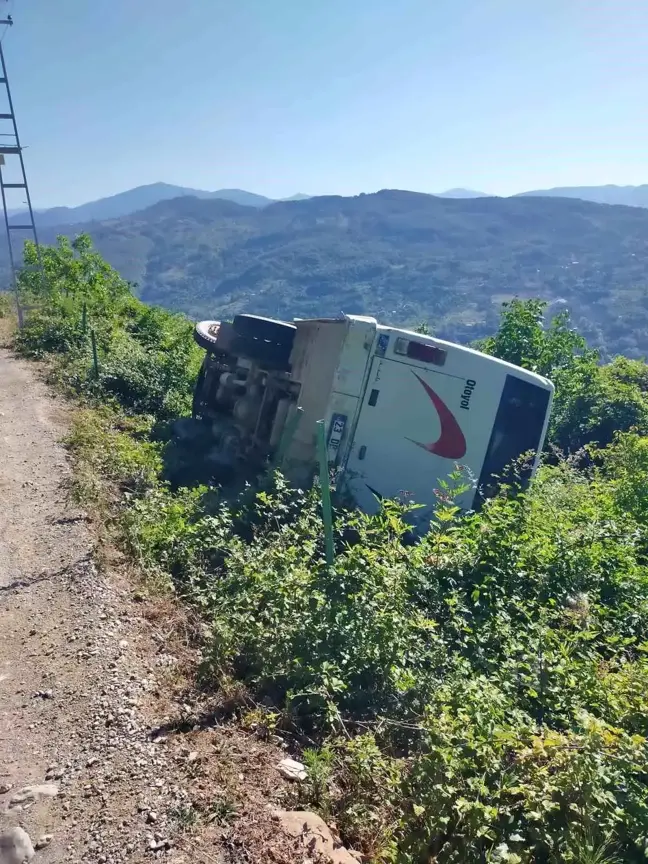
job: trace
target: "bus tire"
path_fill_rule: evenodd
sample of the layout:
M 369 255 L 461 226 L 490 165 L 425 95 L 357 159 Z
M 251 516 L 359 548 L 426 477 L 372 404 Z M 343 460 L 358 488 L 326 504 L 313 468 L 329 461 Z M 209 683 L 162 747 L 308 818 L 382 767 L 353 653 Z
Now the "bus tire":
M 220 328 L 220 321 L 207 320 L 196 323 L 194 330 L 194 339 L 198 345 L 208 352 L 212 352 L 219 349 L 217 347 L 218 332 Z
M 254 315 L 240 314 L 235 316 L 232 323 L 235 331 L 238 335 L 256 340 L 292 347 L 292 343 L 297 329 L 294 324 Z

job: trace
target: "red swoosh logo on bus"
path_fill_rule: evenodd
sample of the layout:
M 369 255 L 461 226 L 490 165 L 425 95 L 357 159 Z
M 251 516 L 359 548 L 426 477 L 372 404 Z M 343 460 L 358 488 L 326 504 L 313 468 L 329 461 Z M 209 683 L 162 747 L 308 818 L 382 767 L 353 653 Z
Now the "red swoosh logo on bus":
M 456 419 L 448 407 L 428 384 L 417 374 L 413 373 L 423 387 L 433 403 L 437 411 L 441 425 L 441 432 L 437 441 L 426 444 L 421 443 L 408 438 L 413 443 L 431 453 L 449 459 L 460 459 L 465 455 L 467 447 L 464 435 Z

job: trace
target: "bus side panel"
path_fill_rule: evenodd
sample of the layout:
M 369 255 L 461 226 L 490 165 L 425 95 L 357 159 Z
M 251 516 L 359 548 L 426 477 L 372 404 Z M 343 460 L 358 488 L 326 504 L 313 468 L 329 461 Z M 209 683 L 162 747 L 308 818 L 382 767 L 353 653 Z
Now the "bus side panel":
M 359 319 L 349 318 L 347 330 L 335 371 L 332 388 L 334 392 L 358 397 L 361 393 L 365 382 L 370 360 L 370 351 L 373 345 L 376 332 L 376 322 L 372 319 Z
M 340 468 L 345 464 L 357 422 L 359 409 L 371 366 L 371 353 L 376 333 L 376 323 L 374 319 L 349 317 L 349 326 L 333 380 L 333 390 L 327 410 L 326 421 L 329 462 Z
M 316 459 L 316 449 L 315 442 L 316 422 L 325 416 L 329 402 L 339 356 L 345 341 L 348 327 L 345 321 L 314 321 L 298 321 L 291 359 L 292 369 L 291 378 L 301 385 L 298 400 L 303 413 L 285 457 L 284 464 L 284 473 L 295 486 L 307 486 L 311 480 Z
M 427 506 L 419 512 L 419 521 L 429 520 L 432 506 L 436 503 L 435 489 L 458 464 L 466 467 L 476 483 L 485 456 L 505 377 L 497 365 L 486 363 L 479 366 L 474 378 L 466 378 L 435 367 L 423 368 L 391 359 L 374 357 L 346 468 L 344 485 L 362 509 L 372 513 L 378 508 L 377 497 L 400 497 Z M 469 509 L 474 497 L 474 489 L 469 489 L 456 502 Z
M 369 367 L 370 353 L 377 325 L 374 319 L 357 317 L 337 320 L 305 320 L 297 322 L 297 332 L 291 357 L 292 367 L 291 377 L 301 384 L 298 402 L 303 414 L 284 462 L 284 472 L 294 484 L 304 486 L 310 483 L 316 461 L 315 434 L 317 420 L 325 419 L 330 461 L 338 465 L 344 458 L 358 411 L 359 399 Z
M 332 392 L 324 419 L 327 433 L 327 441 L 328 459 L 331 466 L 340 467 L 344 462 L 351 438 L 353 426 L 358 412 L 360 398 L 341 393 Z

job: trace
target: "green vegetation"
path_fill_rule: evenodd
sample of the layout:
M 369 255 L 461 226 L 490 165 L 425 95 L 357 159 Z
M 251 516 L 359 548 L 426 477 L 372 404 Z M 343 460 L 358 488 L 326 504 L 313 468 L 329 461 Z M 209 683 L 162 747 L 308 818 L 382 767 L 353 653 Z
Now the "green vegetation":
M 79 459 L 79 494 L 107 502 L 123 543 L 149 576 L 193 605 L 204 621 L 202 682 L 231 696 L 242 688 L 259 703 L 253 723 L 304 735 L 309 778 L 301 787 L 303 802 L 335 821 L 345 840 L 377 862 L 460 864 L 478 862 L 606 864 L 645 861 L 648 854 L 648 441 L 647 366 L 621 358 L 603 367 L 562 316 L 544 329 L 540 302 L 515 302 L 504 308 L 499 330 L 482 347 L 554 376 L 557 390 L 549 458 L 525 495 L 509 485 L 477 514 L 460 515 L 452 500 L 464 481 L 458 469 L 445 482 L 430 532 L 416 546 L 402 543 L 404 508 L 389 502 L 378 516 L 336 512 L 336 565 L 326 567 L 317 494 L 289 489 L 280 475 L 268 476 L 233 502 L 211 487 L 173 488 L 161 478 L 171 448 L 164 424 L 187 409 L 199 358 L 186 320 L 142 305 L 83 238 L 46 250 L 47 291 L 23 278 L 24 291 L 39 295 L 41 307 L 17 338 L 21 351 L 49 359 L 58 378 L 95 407 L 81 413 L 70 442 Z M 83 328 L 83 304 L 99 345 L 99 374 L 95 375 L 88 337 Z
M 0 319 L 6 318 L 10 317 L 13 311 L 14 307 L 11 296 L 6 292 L 0 292 Z
M 59 369 L 64 382 L 96 400 L 109 401 L 130 411 L 149 414 L 163 420 L 186 413 L 190 409 L 193 384 L 202 360 L 202 353 L 192 340 L 192 324 L 185 318 L 146 305 L 133 296 L 130 285 L 93 250 L 90 237 L 80 234 L 72 243 L 64 237 L 59 238 L 57 245 L 41 248 L 45 282 L 37 270 L 24 270 L 19 281 L 25 302 L 36 305 L 37 310 L 30 315 L 29 324 L 18 336 L 18 345 L 25 354 L 36 357 L 57 353 L 66 359 Z M 95 332 L 99 362 L 98 375 L 88 374 L 91 355 L 90 329 Z M 28 265 L 36 263 L 34 246 L 26 244 L 25 260 Z
M 549 444 L 567 453 L 573 453 L 589 444 L 606 446 L 612 442 L 616 433 L 632 429 L 648 435 L 648 367 L 644 362 L 617 356 L 607 365 L 600 365 L 599 353 L 588 348 L 585 340 L 571 327 L 568 312 L 563 312 L 553 318 L 548 327 L 542 326 L 547 303 L 536 300 L 515 300 L 503 304 L 500 324 L 496 334 L 476 344 L 480 350 L 548 377 L 556 384 L 556 394 L 549 433 Z
M 575 325 L 592 346 L 607 354 L 640 357 L 648 353 L 648 272 L 646 265 L 647 210 L 637 207 L 612 207 L 580 200 L 530 197 L 453 200 L 389 189 L 379 193 L 348 198 L 333 196 L 272 204 L 265 208 L 243 207 L 229 201 L 185 197 L 161 202 L 139 213 L 86 226 L 101 253 L 126 278 L 138 283 L 141 299 L 200 318 L 220 318 L 253 308 L 258 314 L 285 317 L 348 313 L 373 314 L 385 321 L 408 324 L 431 320 L 439 337 L 467 343 L 496 331 L 501 301 L 517 296 L 551 301 L 553 311 L 568 307 Z M 43 237 L 54 239 L 54 229 L 44 229 Z

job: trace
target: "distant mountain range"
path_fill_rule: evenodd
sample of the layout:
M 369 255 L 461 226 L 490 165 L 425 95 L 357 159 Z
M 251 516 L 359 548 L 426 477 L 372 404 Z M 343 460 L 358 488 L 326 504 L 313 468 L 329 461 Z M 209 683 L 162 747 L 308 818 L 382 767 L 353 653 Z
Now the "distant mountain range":
M 440 193 L 435 193 L 437 197 L 457 199 L 467 199 L 487 197 L 493 197 L 486 193 L 468 189 L 460 188 L 453 188 Z
M 413 324 L 426 319 L 438 335 L 465 343 L 494 331 L 501 302 L 514 296 L 543 296 L 555 309 L 570 308 L 576 326 L 603 352 L 638 356 L 648 353 L 648 210 L 640 207 L 609 206 L 567 198 L 524 196 L 510 197 L 448 198 L 392 189 L 354 197 L 327 196 L 248 207 L 222 198 L 175 197 L 123 217 L 78 224 L 43 227 L 41 241 L 52 242 L 57 234 L 88 230 L 102 254 L 128 279 L 137 283 L 143 300 L 186 312 L 196 318 L 228 316 L 242 310 L 278 317 L 370 313 L 387 322 Z
M 550 197 L 573 198 L 604 204 L 643 207 L 648 207 L 648 185 L 629 186 L 604 185 L 606 186 L 578 187 L 558 187 L 542 190 L 535 190 L 519 193 L 515 197 Z M 454 188 L 442 193 L 437 193 L 439 197 L 462 199 L 489 197 L 487 193 L 461 188 Z
M 58 207 L 36 211 L 36 220 L 39 227 L 66 225 L 121 218 L 166 200 L 189 196 L 201 199 L 221 199 L 245 206 L 262 208 L 274 203 L 276 199 L 239 189 L 224 189 L 209 191 L 159 182 L 134 188 L 121 193 L 74 207 Z M 523 192 L 514 197 L 553 197 L 574 198 L 607 204 L 620 204 L 629 206 L 648 207 L 648 185 L 622 187 L 608 185 L 596 187 L 557 187 L 552 189 Z M 436 197 L 451 199 L 473 199 L 491 197 L 488 193 L 462 188 L 453 188 L 436 194 Z M 24 211 L 10 211 L 10 220 L 18 222 L 23 220 Z M 284 200 L 307 200 L 310 196 L 301 193 Z
M 238 189 L 222 189 L 212 192 L 159 182 L 152 184 L 140 186 L 121 193 L 74 207 L 58 207 L 36 211 L 35 216 L 38 227 L 65 225 L 118 218 L 144 209 L 165 200 L 181 197 L 190 196 L 202 199 L 219 199 L 228 200 L 244 206 L 263 207 L 274 201 L 264 196 Z M 13 221 L 21 221 L 25 211 L 11 211 L 10 216 Z M 305 200 L 308 196 L 299 194 L 288 200 Z
M 648 184 L 636 186 L 623 186 L 609 185 L 589 187 L 557 187 L 545 190 L 540 190 L 518 193 L 522 196 L 575 198 L 603 204 L 648 207 Z
M 522 192 L 512 197 L 551 197 L 574 198 L 603 204 L 648 207 L 648 185 L 629 186 L 604 185 L 606 186 L 576 187 L 556 187 L 548 189 Z M 487 193 L 461 188 L 454 188 L 441 193 L 435 193 L 440 197 L 462 199 L 489 197 Z

